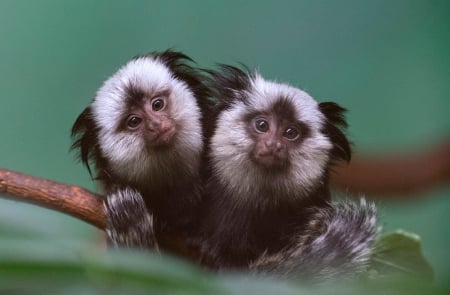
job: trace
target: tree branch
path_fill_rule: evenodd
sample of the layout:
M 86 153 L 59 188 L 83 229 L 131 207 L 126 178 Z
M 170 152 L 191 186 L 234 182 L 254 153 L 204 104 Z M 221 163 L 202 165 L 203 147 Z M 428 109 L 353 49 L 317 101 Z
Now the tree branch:
M 106 228 L 106 218 L 103 209 L 101 196 L 91 192 L 81 187 L 69 185 L 4 169 L 0 169 L 0 195 L 5 196 L 51 209 L 67 214 L 86 222 L 102 230 Z M 199 254 L 199 250 L 188 246 L 181 237 L 171 234 L 167 234 L 158 238 L 158 242 L 161 248 L 174 254 L 189 258 L 196 260 Z
M 0 169 L 0 194 L 8 196 L 12 198 L 31 203 L 68 214 L 82 220 L 103 230 L 105 228 L 106 220 L 102 207 L 102 202 L 99 195 L 93 193 L 83 188 L 60 183 L 7 170 Z
M 450 139 L 446 139 L 441 142 L 420 149 L 415 151 L 401 152 L 395 152 L 390 154 L 372 155 L 362 155 L 354 158 L 349 165 L 343 165 L 336 167 L 335 172 L 332 177 L 332 181 L 334 185 L 344 191 L 356 194 L 367 194 L 379 198 L 396 196 L 400 198 L 407 198 L 430 189 L 450 184 Z

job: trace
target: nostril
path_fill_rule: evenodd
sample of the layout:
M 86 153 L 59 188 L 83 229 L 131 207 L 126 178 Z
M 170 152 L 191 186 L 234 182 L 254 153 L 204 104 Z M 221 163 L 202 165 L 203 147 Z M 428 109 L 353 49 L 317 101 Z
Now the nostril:
M 265 142 L 265 144 L 266 148 L 271 150 L 275 152 L 278 152 L 282 150 L 283 146 L 281 142 L 280 141 L 270 140 L 269 140 Z
M 275 147 L 276 151 L 280 151 L 282 149 L 282 145 L 281 142 L 276 142 L 276 143 Z
M 169 123 L 171 122 L 165 121 L 161 121 L 160 125 L 159 123 L 159 128 L 161 132 L 165 132 L 171 129 L 172 128 L 172 124 Z
M 273 140 L 268 140 L 265 142 L 265 146 L 270 149 L 272 149 L 274 147 L 275 143 Z

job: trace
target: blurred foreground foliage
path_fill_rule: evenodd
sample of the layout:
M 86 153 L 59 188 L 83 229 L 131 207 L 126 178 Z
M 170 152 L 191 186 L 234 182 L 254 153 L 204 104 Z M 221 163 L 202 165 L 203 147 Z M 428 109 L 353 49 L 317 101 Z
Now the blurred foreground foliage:
M 152 294 L 313 294 L 450 294 L 450 285 L 436 286 L 432 283 L 433 271 L 421 252 L 420 240 L 418 236 L 400 231 L 383 235 L 376 243 L 373 266 L 367 278 L 356 281 L 335 282 L 319 286 L 310 286 L 297 282 L 258 277 L 243 273 L 211 273 L 183 260 L 167 255 L 160 255 L 150 252 L 143 252 L 124 250 L 114 250 L 106 251 L 95 243 L 93 237 L 99 235 L 87 226 L 83 225 L 72 227 L 54 221 L 65 218 L 47 210 L 43 213 L 30 213 L 29 208 L 21 208 L 21 213 L 38 214 L 31 219 L 42 219 L 38 222 L 16 223 L 23 218 L 14 214 L 10 214 L 15 229 L 8 222 L 8 210 L 2 207 L 0 219 L 0 294 Z M 85 232 L 79 228 L 88 228 L 87 234 L 79 234 Z
M 295 282 L 256 277 L 242 273 L 229 273 L 215 274 L 201 269 L 189 263 L 167 255 L 119 250 L 106 251 L 98 249 L 58 245 L 52 246 L 45 242 L 16 240 L 1 243 L 0 248 L 0 294 L 170 294 L 312 294 L 392 294 L 449 294 L 450 286 L 433 286 L 429 280 L 430 268 L 424 267 L 421 272 L 414 269 L 419 266 L 423 268 L 422 262 L 417 262 L 406 272 L 414 272 L 414 276 L 400 276 L 391 269 L 389 275 L 383 276 L 378 273 L 373 277 L 358 281 L 316 286 L 309 286 Z M 404 263 L 397 260 L 394 266 L 387 264 L 381 260 L 377 262 L 384 267 L 405 270 Z
M 278 294 L 339 294 L 448 294 L 449 289 L 444 286 L 438 287 L 432 285 L 429 281 L 405 276 L 391 276 L 372 278 L 343 284 L 337 283 L 317 287 L 305 286 L 295 282 L 275 280 L 270 278 L 259 278 L 244 274 L 212 274 L 184 261 L 165 255 L 161 256 L 152 253 L 134 252 L 122 250 L 106 251 L 98 249 L 75 250 L 71 247 L 53 247 L 43 242 L 11 241 L 0 245 L 0 294 L 7 294 Z

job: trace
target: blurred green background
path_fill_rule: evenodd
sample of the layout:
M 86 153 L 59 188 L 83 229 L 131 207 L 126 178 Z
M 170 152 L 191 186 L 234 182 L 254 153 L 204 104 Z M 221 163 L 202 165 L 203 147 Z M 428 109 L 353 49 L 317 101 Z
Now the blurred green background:
M 333 100 L 348 108 L 349 134 L 358 153 L 415 150 L 450 134 L 450 1 L 356 1 L 147 1 L 31 1 L 1 0 L 0 5 L 0 167 L 90 188 L 95 188 L 87 172 L 69 152 L 71 126 L 77 116 L 90 101 L 103 81 L 134 55 L 172 47 L 188 54 L 204 67 L 210 67 L 217 63 L 232 63 L 241 62 L 258 69 L 268 78 L 286 82 L 304 89 L 320 101 Z M 422 237 L 425 254 L 436 270 L 438 281 L 450 277 L 450 232 L 448 215 L 450 211 L 450 187 L 446 185 L 416 198 L 395 203 L 379 202 L 381 223 L 385 231 L 400 228 L 415 232 Z M 49 247 L 92 248 L 98 238 L 97 230 L 73 218 L 48 210 L 10 200 L 0 199 L 0 246 L 20 241 L 33 247 L 33 243 L 45 243 Z

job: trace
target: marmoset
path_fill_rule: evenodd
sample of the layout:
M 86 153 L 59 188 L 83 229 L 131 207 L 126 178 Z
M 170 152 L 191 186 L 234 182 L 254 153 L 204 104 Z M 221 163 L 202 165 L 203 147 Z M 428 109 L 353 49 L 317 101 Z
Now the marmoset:
M 343 273 L 352 268 L 357 272 L 365 268 L 369 258 L 371 242 L 376 232 L 375 211 L 373 204 L 362 203 L 358 205 L 351 203 L 337 205 L 330 203 L 329 175 L 332 165 L 337 161 L 349 161 L 351 156 L 350 144 L 343 131 L 346 126 L 343 108 L 332 102 L 318 103 L 304 91 L 290 86 L 265 80 L 257 73 L 246 72 L 236 67 L 223 65 L 219 71 L 208 71 L 213 82 L 211 86 L 220 102 L 215 108 L 213 132 L 208 143 L 205 189 L 202 220 L 203 250 L 203 262 L 214 268 L 249 268 L 257 272 L 304 278 Z
M 191 65 L 192 60 L 182 53 L 168 50 L 163 52 L 154 52 L 133 58 L 103 83 L 92 102 L 78 117 L 72 128 L 73 148 L 77 151 L 81 160 L 91 173 L 90 164 L 94 164 L 96 172 L 95 176 L 101 183 L 106 195 L 104 207 L 107 218 L 106 232 L 111 243 L 120 246 L 144 248 L 154 248 L 157 244 L 158 236 L 163 233 L 173 232 L 180 236 L 195 226 L 196 209 L 201 199 L 202 189 L 199 172 L 204 148 L 203 126 L 207 126 L 210 103 L 210 96 L 201 73 Z

